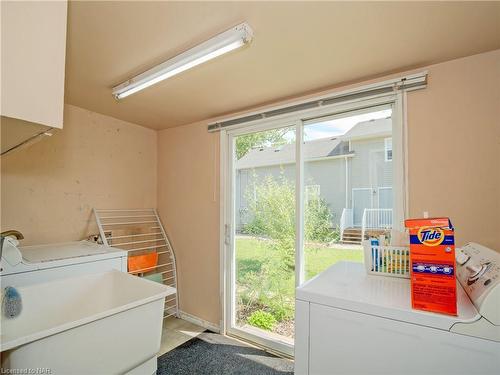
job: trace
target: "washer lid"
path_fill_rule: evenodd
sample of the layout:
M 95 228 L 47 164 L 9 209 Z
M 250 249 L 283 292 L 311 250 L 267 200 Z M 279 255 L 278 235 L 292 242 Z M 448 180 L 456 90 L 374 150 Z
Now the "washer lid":
M 363 264 L 350 262 L 339 262 L 296 289 L 296 298 L 303 301 L 321 304 L 333 307 L 382 317 L 445 330 L 449 330 L 456 322 L 471 322 L 479 319 L 480 315 L 458 282 L 457 285 L 457 300 L 458 316 L 452 316 L 411 309 L 410 280 L 401 278 L 367 275 Z
M 125 255 L 123 250 L 116 249 L 102 245 L 95 244 L 88 241 L 71 242 L 53 244 L 19 247 L 25 261 L 34 264 L 38 264 L 43 267 L 44 264 L 56 262 L 66 264 L 79 263 L 95 259 L 102 259 L 118 257 Z

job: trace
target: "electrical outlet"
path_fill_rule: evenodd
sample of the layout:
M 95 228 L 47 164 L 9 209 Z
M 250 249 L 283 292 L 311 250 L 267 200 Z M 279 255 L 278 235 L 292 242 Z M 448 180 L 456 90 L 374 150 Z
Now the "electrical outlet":
M 106 238 L 108 245 L 111 246 L 112 244 L 112 238 L 111 240 L 112 235 L 112 231 L 104 231 L 104 234 Z

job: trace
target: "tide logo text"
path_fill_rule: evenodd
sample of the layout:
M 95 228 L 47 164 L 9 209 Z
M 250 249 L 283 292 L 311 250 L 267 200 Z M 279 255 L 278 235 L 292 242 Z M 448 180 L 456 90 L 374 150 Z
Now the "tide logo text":
M 444 234 L 443 230 L 439 228 L 421 227 L 418 232 L 417 235 L 419 242 L 427 246 L 438 246 L 443 242 L 444 238 Z

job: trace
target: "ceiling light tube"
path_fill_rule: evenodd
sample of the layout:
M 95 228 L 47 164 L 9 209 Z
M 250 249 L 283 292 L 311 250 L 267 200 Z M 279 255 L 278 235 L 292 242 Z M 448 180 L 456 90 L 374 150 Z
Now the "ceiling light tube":
M 242 23 L 170 59 L 140 74 L 113 88 L 112 93 L 116 99 L 122 99 L 128 96 L 189 69 L 243 46 L 251 41 L 253 37 L 253 31 L 247 23 Z

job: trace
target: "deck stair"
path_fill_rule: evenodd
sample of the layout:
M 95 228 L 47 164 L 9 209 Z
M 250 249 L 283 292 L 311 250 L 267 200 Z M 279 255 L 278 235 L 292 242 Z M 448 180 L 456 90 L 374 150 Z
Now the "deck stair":
M 361 240 L 362 232 L 361 228 L 354 228 L 350 227 L 352 228 L 346 228 L 343 232 L 341 240 L 342 243 L 347 244 L 361 244 Z
M 345 229 L 342 236 L 341 243 L 348 244 L 361 244 L 362 238 L 362 229 L 358 227 L 351 227 Z M 385 229 L 370 229 L 365 231 L 365 238 L 376 237 L 378 238 L 381 234 L 387 235 L 391 230 Z

